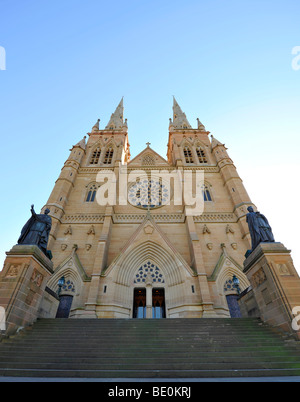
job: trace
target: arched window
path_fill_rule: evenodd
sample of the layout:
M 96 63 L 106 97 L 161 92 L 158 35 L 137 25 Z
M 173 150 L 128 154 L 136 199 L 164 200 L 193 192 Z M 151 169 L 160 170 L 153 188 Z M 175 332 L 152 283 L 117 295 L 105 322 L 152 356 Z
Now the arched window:
M 95 184 L 91 184 L 89 187 L 86 199 L 86 202 L 94 202 L 96 195 L 97 190 L 98 188 Z
M 193 163 L 192 151 L 191 150 L 188 146 L 185 146 L 183 150 L 186 163 Z
M 106 152 L 105 155 L 103 162 L 105 164 L 111 164 L 112 162 L 113 155 L 114 151 L 112 147 L 109 147 Z
M 196 148 L 196 152 L 198 157 L 199 163 L 207 163 L 207 159 L 204 151 L 202 147 L 201 146 L 197 146 Z
M 211 195 L 209 189 L 210 188 L 206 185 L 203 185 L 202 188 L 202 192 L 204 200 L 205 201 L 212 201 Z
M 101 153 L 101 150 L 99 146 L 93 153 L 91 157 L 90 164 L 98 164 Z

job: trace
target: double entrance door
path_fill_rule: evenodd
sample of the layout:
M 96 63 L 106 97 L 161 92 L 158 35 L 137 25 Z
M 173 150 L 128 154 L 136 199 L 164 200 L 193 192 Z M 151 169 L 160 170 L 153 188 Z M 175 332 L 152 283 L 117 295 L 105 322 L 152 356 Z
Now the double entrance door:
M 165 303 L 165 297 L 164 288 L 135 288 L 134 291 L 133 316 L 133 318 L 166 318 Z

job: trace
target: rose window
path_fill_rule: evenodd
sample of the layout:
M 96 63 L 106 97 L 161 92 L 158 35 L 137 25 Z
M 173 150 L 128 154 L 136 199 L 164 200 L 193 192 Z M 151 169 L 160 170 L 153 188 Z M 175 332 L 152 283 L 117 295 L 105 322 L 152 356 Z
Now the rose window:
M 149 261 L 146 263 L 142 265 L 139 269 L 135 277 L 134 283 L 142 283 L 146 281 L 147 276 L 151 276 L 152 282 L 157 283 L 163 283 L 165 282 L 160 270 L 157 266 Z
M 135 183 L 129 188 L 128 193 L 128 200 L 131 205 L 142 208 L 155 208 L 160 207 L 167 204 L 169 200 L 169 191 L 166 185 L 159 180 L 155 179 L 142 178 L 141 180 Z

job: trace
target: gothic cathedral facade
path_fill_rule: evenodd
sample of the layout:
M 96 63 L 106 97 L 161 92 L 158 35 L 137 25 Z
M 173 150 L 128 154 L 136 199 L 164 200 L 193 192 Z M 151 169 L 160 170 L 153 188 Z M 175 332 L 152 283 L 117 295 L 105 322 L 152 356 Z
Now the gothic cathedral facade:
M 155 152 L 148 143 L 141 153 L 131 159 L 127 122 L 123 115 L 123 98 L 112 115 L 106 127 L 100 130 L 99 119 L 89 134 L 72 148 L 43 210 L 50 209 L 52 225 L 48 246 L 53 255 L 54 273 L 47 284 L 48 294 L 59 291 L 60 300 L 57 312 L 58 316 L 76 318 L 176 318 L 231 317 L 239 316 L 237 296 L 250 285 L 242 267 L 246 252 L 252 247 L 246 219 L 247 207 L 253 205 L 225 146 L 210 134 L 198 119 L 196 129 L 192 127 L 174 97 L 173 106 L 173 117 L 169 124 L 169 134 L 166 159 Z M 194 214 L 188 213 L 186 201 L 175 203 L 175 179 L 165 183 L 161 176 L 161 172 L 183 176 L 202 172 L 203 176 L 199 192 L 204 210 Z M 41 306 L 41 315 L 45 317 L 53 315 L 51 304 L 46 295 Z M 101 202 L 109 197 L 108 181 L 117 191 L 113 202 Z M 119 193 L 126 189 L 126 196 Z M 235 282 L 236 277 L 239 282 L 238 287 Z

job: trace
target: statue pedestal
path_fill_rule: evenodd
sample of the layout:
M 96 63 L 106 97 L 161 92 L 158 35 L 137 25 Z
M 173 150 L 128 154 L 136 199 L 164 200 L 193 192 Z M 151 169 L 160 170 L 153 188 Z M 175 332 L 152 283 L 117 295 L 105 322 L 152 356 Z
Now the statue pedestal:
M 53 264 L 42 252 L 36 245 L 15 245 L 7 254 L 3 269 L 0 273 L 0 306 L 5 309 L 6 329 L 6 334 L 10 335 L 17 331 L 17 329 L 31 324 L 37 319 L 38 311 L 45 289 L 48 279 L 53 272 Z
M 286 249 L 283 244 L 274 242 L 275 243 L 260 243 L 252 253 L 248 256 L 244 262 L 244 272 L 251 284 L 254 296 L 260 312 L 261 319 L 272 326 L 279 327 L 284 331 L 294 335 L 298 339 L 300 339 L 300 330 L 295 330 L 295 326 L 292 324 L 295 317 L 292 312 L 294 307 L 299 306 L 300 312 L 300 278 L 295 268 L 290 254 L 290 250 Z

